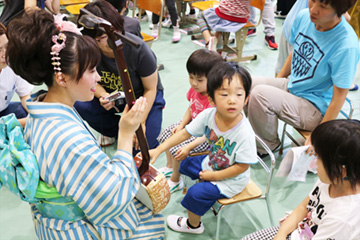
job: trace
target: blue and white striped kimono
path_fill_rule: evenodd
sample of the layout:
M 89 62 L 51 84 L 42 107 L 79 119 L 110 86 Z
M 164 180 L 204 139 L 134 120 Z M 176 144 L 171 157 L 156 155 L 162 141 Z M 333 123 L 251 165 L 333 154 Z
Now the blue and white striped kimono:
M 139 188 L 140 180 L 132 157 L 127 151 L 117 150 L 112 159 L 102 152 L 95 139 L 78 114 L 71 108 L 63 104 L 34 102 L 29 101 L 27 105 L 29 112 L 25 130 L 25 140 L 30 146 L 38 161 L 41 179 L 50 186 L 55 186 L 61 196 L 71 197 L 87 216 L 75 222 L 51 218 L 41 215 L 32 203 L 32 213 L 36 232 L 39 239 L 163 239 L 165 230 L 163 216 L 159 214 L 155 215 L 141 203 L 134 198 Z

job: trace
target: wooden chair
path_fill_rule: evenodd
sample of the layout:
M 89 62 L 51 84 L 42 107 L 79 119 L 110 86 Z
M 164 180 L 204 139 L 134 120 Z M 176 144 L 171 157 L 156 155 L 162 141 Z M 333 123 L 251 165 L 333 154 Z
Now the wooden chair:
M 221 214 L 225 206 L 250 200 L 255 199 L 265 199 L 269 217 L 272 226 L 274 226 L 274 223 L 272 215 L 272 210 L 270 204 L 269 195 L 271 183 L 276 163 L 276 160 L 274 155 L 268 146 L 256 135 L 256 140 L 266 151 L 269 154 L 270 160 L 269 164 L 267 164 L 257 155 L 258 162 L 263 168 L 266 173 L 266 187 L 264 192 L 257 186 L 255 182 L 251 179 L 243 191 L 231 198 L 226 198 L 218 200 L 216 205 L 221 205 L 216 209 L 215 204 L 212 208 L 213 213 L 217 217 L 216 240 L 219 240 L 220 231 L 221 227 Z M 187 190 L 187 181 L 190 179 L 186 176 L 184 176 L 184 186 L 183 193 L 185 194 Z M 188 156 L 198 156 L 208 154 L 208 151 L 204 152 L 198 153 L 193 153 Z
M 164 13 L 164 6 L 165 8 L 164 0 L 134 0 L 133 9 L 133 18 L 135 15 L 135 9 L 138 8 L 139 10 L 139 20 L 141 20 L 141 15 L 140 10 L 146 10 L 156 14 L 157 15 L 159 15 L 159 22 L 158 37 L 153 39 L 153 41 L 157 41 L 160 37 L 161 29 L 161 24 L 163 19 Z
M 84 4 L 79 4 L 69 5 L 64 8 L 72 15 L 76 16 L 80 14 L 80 9 L 86 6 L 88 4 L 86 3 L 82 3 Z
M 89 0 L 60 0 L 60 5 L 66 6 L 67 5 L 72 5 L 77 4 L 88 3 L 91 1 Z
M 213 1 L 201 1 L 193 3 L 192 6 L 200 10 L 201 11 L 203 11 L 210 8 L 217 7 L 219 5 L 220 1 L 215 0 Z
M 299 143 L 286 129 L 288 124 L 286 123 L 285 122 L 283 129 L 281 140 L 281 146 L 280 144 L 279 154 L 283 154 L 283 150 L 284 146 L 285 135 L 289 137 L 293 143 L 297 146 L 301 146 L 302 144 Z M 348 105 L 347 109 L 344 109 L 340 111 L 340 113 L 343 117 L 347 119 L 351 119 L 353 114 L 354 108 L 352 103 L 350 99 L 346 98 L 345 104 L 346 102 Z M 311 135 L 311 131 L 308 131 L 297 128 L 294 128 L 305 140 L 309 138 Z
M 243 50 L 245 43 L 245 42 L 249 28 L 255 28 L 260 24 L 262 19 L 262 15 L 265 3 L 265 0 L 254 0 L 250 2 L 250 5 L 260 10 L 260 13 L 259 18 L 257 24 L 253 24 L 248 21 L 244 27 L 243 27 L 235 33 L 236 45 L 236 47 L 234 48 L 228 46 L 230 32 L 224 32 L 223 35 L 224 42 L 223 44 L 223 48 L 218 50 L 218 51 L 222 51 L 231 52 L 236 54 L 236 58 L 228 58 L 227 61 L 231 61 L 235 62 L 256 60 L 257 59 L 257 55 L 256 54 L 249 56 L 243 56 Z
M 196 19 L 189 18 L 186 14 L 187 5 L 191 3 L 199 1 L 200 0 L 176 0 L 176 6 L 178 13 L 178 15 L 180 19 L 179 25 L 181 26 L 191 24 L 196 24 Z
M 212 207 L 213 212 L 217 217 L 216 240 L 220 239 L 219 238 L 221 226 L 221 214 L 226 206 L 250 200 L 257 199 L 265 199 L 269 217 L 271 225 L 274 226 L 274 223 L 272 215 L 272 211 L 269 198 L 270 187 L 276 163 L 275 156 L 265 143 L 256 135 L 256 140 L 266 151 L 268 153 L 271 161 L 267 164 L 258 156 L 258 161 L 266 172 L 266 175 L 264 173 L 264 177 L 266 176 L 267 184 L 264 192 L 258 187 L 254 181 L 250 179 L 250 181 L 242 192 L 229 199 L 228 198 L 220 199 L 217 201 L 220 205 L 218 209 L 215 209 L 215 207 Z
M 254 28 L 258 26 L 261 22 L 262 18 L 262 14 L 265 4 L 265 0 L 251 0 L 250 5 L 260 10 L 259 18 L 257 24 L 253 24 L 248 21 L 244 27 L 243 27 L 235 33 L 236 44 L 236 48 L 229 47 L 229 40 L 230 32 L 222 32 L 224 42 L 223 44 L 223 48 L 218 50 L 219 52 L 223 51 L 237 54 L 235 58 L 227 58 L 227 61 L 231 61 L 235 62 L 253 60 L 257 60 L 257 55 L 246 56 L 242 57 L 243 49 L 249 28 Z M 193 3 L 193 7 L 198 8 L 201 12 L 209 8 L 217 7 L 219 5 L 219 1 L 205 1 Z
M 143 39 L 145 42 L 149 47 L 150 48 L 151 48 L 152 42 L 153 42 L 155 38 L 150 35 L 147 34 L 143 32 L 141 32 L 141 34 L 143 38 Z

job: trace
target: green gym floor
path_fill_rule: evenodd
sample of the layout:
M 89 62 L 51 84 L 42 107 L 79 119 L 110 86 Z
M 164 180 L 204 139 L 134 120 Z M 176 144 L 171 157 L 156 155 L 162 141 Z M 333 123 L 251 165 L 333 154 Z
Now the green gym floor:
M 186 95 L 189 85 L 185 64 L 190 54 L 201 47 L 192 43 L 190 36 L 182 35 L 181 41 L 175 44 L 171 43 L 172 30 L 163 29 L 159 40 L 152 44 L 152 49 L 155 53 L 159 63 L 164 65 L 165 69 L 160 71 L 160 77 L 165 89 L 166 106 L 164 110 L 162 127 L 166 127 L 170 124 L 181 119 L 188 105 Z M 240 238 L 256 230 L 271 226 L 264 199 L 260 199 L 230 206 L 224 208 L 222 213 L 220 239 L 232 240 Z M 20 201 L 17 197 L 4 188 L 0 188 L 0 240 L 21 239 L 27 240 L 36 239 L 36 236 L 31 218 L 29 205 L 25 202 Z M 317 179 L 316 175 L 308 172 L 306 182 L 288 182 L 283 178 L 274 177 L 271 185 L 270 198 L 274 221 L 277 225 L 279 219 L 288 211 L 296 207 L 308 193 Z M 257 54 L 257 60 L 242 64 L 249 70 L 252 75 L 274 76 L 274 69 L 278 52 L 268 49 L 264 44 L 263 24 L 258 27 L 256 36 L 247 39 L 244 49 L 244 55 Z M 166 227 L 166 239 L 172 240 L 179 239 L 214 239 L 216 230 L 216 216 L 209 210 L 202 218 L 206 231 L 200 235 L 183 234 L 175 232 Z M 186 216 L 186 211 L 180 204 L 183 197 L 182 191 L 172 193 L 170 203 L 162 212 L 165 218 L 171 214 Z M 252 178 L 264 191 L 266 180 L 263 169 L 258 165 L 252 168 Z M 351 100 L 355 107 L 353 118 L 360 119 L 360 97 L 359 92 L 349 92 L 348 96 Z M 283 20 L 276 18 L 276 39 L 279 39 Z M 166 161 L 164 153 L 154 165 L 159 168 L 165 165 Z M 150 22 L 142 22 L 142 31 L 150 35 L 151 31 L 148 26 Z M 360 66 L 353 81 L 360 85 Z M 110 155 L 116 150 L 113 146 L 103 150 Z M 290 139 L 286 139 L 285 146 L 285 153 L 291 146 Z M 275 152 L 278 169 L 282 156 Z M 282 124 L 279 125 L 279 135 L 282 130 Z M 41 88 L 36 86 L 35 90 Z

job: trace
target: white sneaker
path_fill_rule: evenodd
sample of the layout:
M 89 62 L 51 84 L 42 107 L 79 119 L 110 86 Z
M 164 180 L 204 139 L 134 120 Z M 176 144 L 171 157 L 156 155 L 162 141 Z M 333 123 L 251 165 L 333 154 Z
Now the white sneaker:
M 109 137 L 102 135 L 100 135 L 98 139 L 97 140 L 97 141 L 101 147 L 107 147 L 112 145 L 116 141 L 115 137 Z
M 216 51 L 217 39 L 214 35 L 213 37 L 211 37 L 207 46 L 208 49 L 212 51 Z
M 162 21 L 161 25 L 162 23 L 162 27 L 169 28 L 172 24 L 172 22 L 170 18 L 166 18 Z
M 186 15 L 188 18 L 193 19 L 197 19 L 197 16 L 195 12 L 194 14 L 190 14 Z
M 167 225 L 173 230 L 179 232 L 189 233 L 196 234 L 202 234 L 204 231 L 204 227 L 202 222 L 200 222 L 200 226 L 199 227 L 194 229 L 189 227 L 187 224 L 187 218 L 175 215 L 169 215 L 167 218 Z
M 140 21 L 148 21 L 149 17 L 148 19 L 148 16 L 146 12 L 142 14 L 141 13 L 141 17 Z M 136 16 L 138 18 L 139 13 L 137 13 Z
M 184 185 L 184 183 L 181 177 L 179 182 L 174 182 L 169 179 L 167 181 L 169 186 L 170 192 L 171 193 L 176 192 L 174 191 L 178 191 L 182 189 L 183 189 Z
M 181 33 L 179 27 L 180 26 L 175 26 L 177 27 L 173 27 L 173 33 L 172 42 L 175 43 L 179 42 L 181 38 Z
M 157 38 L 158 36 L 158 27 L 160 27 L 156 24 L 155 23 L 152 29 L 151 35 L 152 37 Z
M 166 167 L 163 167 L 157 170 L 160 172 L 164 174 L 165 176 L 166 177 L 170 177 L 172 175 L 173 169 L 174 168 L 169 168 L 165 166 Z

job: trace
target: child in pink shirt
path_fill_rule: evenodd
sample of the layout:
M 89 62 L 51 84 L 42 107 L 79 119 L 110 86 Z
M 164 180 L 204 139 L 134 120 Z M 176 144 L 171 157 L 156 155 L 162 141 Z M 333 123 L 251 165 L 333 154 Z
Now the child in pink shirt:
M 158 138 L 159 143 L 163 142 L 171 136 L 182 129 L 198 115 L 204 109 L 212 107 L 208 100 L 207 91 L 207 74 L 216 63 L 223 60 L 219 54 L 213 51 L 210 51 L 206 49 L 199 49 L 191 54 L 187 62 L 187 70 L 189 74 L 189 79 L 191 87 L 186 96 L 190 104 L 183 117 L 182 120 L 171 125 L 161 132 Z M 198 138 L 194 137 L 192 137 L 167 151 L 166 150 L 167 162 L 165 167 L 158 169 L 168 177 L 172 176 L 168 181 L 170 187 L 170 191 L 173 192 L 183 188 L 183 182 L 177 169 L 172 169 L 173 163 L 171 162 L 185 159 L 189 153 L 200 152 L 206 151 L 209 147 L 205 137 Z

